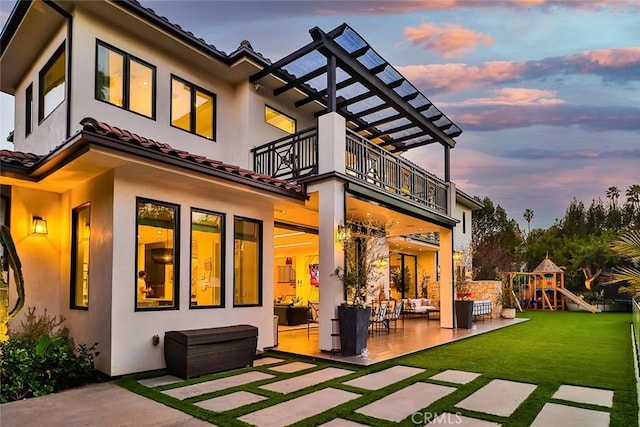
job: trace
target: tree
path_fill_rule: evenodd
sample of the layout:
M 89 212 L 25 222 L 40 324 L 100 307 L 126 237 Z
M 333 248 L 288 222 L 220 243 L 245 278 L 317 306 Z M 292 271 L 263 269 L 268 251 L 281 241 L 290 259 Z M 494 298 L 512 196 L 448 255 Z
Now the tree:
M 624 258 L 629 260 L 630 265 L 618 267 L 614 275 L 614 279 L 613 283 L 624 281 L 628 282 L 628 286 L 619 289 L 624 292 L 629 292 L 632 296 L 636 298 L 640 297 L 640 263 L 640 229 L 635 229 L 627 231 L 622 237 L 612 243 L 612 247 L 615 253 Z
M 614 211 L 617 207 L 617 201 L 619 197 L 620 193 L 619 189 L 615 186 L 612 186 L 607 189 L 606 193 L 606 197 L 610 200 L 610 211 Z
M 478 211 L 474 211 L 473 220 L 473 258 L 474 274 L 476 279 L 499 280 L 501 271 L 510 271 L 517 263 L 523 259 L 521 250 L 522 244 L 522 233 L 516 221 L 508 218 L 505 210 L 500 206 L 495 206 L 489 198 L 485 197 L 482 202 L 484 207 Z
M 634 208 L 636 208 L 640 207 L 640 185 L 634 184 L 629 187 L 626 192 L 627 202 L 627 203 L 631 204 Z
M 524 212 L 523 216 L 527 223 L 528 227 L 528 236 L 530 233 L 530 223 L 534 216 L 534 211 L 531 209 L 526 209 Z

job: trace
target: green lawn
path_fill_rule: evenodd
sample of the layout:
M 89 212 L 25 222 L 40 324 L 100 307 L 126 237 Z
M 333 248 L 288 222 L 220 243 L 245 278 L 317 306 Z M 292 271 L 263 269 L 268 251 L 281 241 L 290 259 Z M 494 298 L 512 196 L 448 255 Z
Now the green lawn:
M 498 422 L 508 426 L 528 426 L 546 403 L 555 401 L 551 397 L 561 384 L 576 385 L 614 390 L 614 403 L 611 412 L 611 426 L 627 427 L 638 425 L 638 412 L 630 329 L 631 315 L 626 313 L 538 312 L 527 312 L 519 316 L 532 319 L 517 325 L 364 368 L 330 362 L 314 360 L 318 370 L 331 365 L 352 369 L 354 374 L 284 396 L 258 388 L 268 380 L 181 401 L 166 396 L 158 391 L 176 386 L 174 384 L 149 390 L 135 382 L 141 375 L 124 378 L 118 382 L 124 387 L 216 424 L 226 426 L 245 425 L 234 418 L 244 414 L 329 386 L 359 393 L 363 396 L 297 425 L 315 426 L 339 417 L 371 425 L 382 426 L 399 424 L 380 421 L 353 412 L 358 408 L 418 381 L 438 382 L 428 378 L 448 368 L 481 373 L 480 377 L 430 406 L 422 411 L 432 413 L 452 412 Z M 505 418 L 459 410 L 453 405 L 496 378 L 533 383 L 538 387 L 513 415 Z M 425 368 L 425 372 L 377 391 L 365 391 L 342 384 L 353 378 L 399 364 Z M 194 406 L 194 402 L 232 392 L 243 390 L 269 397 L 268 400 L 219 414 L 209 412 Z M 205 376 L 188 381 L 194 383 L 233 374 L 239 371 L 229 373 Z M 289 360 L 306 360 L 273 352 L 272 356 Z M 276 379 L 289 378 L 300 374 L 279 374 Z M 596 406 L 574 404 L 589 409 L 603 410 Z M 274 374 L 266 366 L 253 369 Z M 400 425 L 414 425 L 407 418 Z

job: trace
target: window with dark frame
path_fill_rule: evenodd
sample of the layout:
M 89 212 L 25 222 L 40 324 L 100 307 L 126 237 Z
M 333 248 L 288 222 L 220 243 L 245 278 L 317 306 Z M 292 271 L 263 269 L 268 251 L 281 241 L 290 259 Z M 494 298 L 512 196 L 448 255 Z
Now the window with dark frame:
M 137 227 L 136 244 L 135 311 L 148 310 L 179 309 L 179 237 L 179 206 L 174 204 L 141 198 L 136 198 L 136 223 Z
M 234 306 L 262 306 L 262 221 L 239 217 L 234 217 Z
M 65 43 L 63 43 L 56 51 L 39 73 L 39 102 L 38 117 L 39 121 L 43 120 L 47 117 L 65 100 L 66 80 L 66 64 Z
M 30 83 L 25 92 L 25 137 L 29 135 L 32 131 L 33 121 L 33 85 L 34 84 Z
M 191 287 L 190 308 L 201 308 L 224 307 L 224 246 L 225 214 L 192 208 L 191 213 L 191 266 L 190 279 Z
M 172 75 L 171 80 L 171 126 L 175 127 L 211 140 L 215 140 L 216 132 L 215 124 L 216 110 L 216 95 L 182 79 Z
M 287 133 L 292 134 L 296 132 L 297 125 L 296 120 L 289 116 L 265 104 L 265 122 L 282 130 Z
M 88 309 L 89 297 L 89 271 L 90 237 L 90 219 L 91 213 L 90 204 L 88 203 L 72 209 L 72 231 L 71 254 L 71 296 L 70 307 L 73 309 Z
M 96 99 L 155 120 L 155 95 L 156 67 L 125 52 L 98 40 L 96 46 L 96 61 L 95 94 Z
M 462 230 L 463 234 L 466 234 L 466 212 L 462 212 L 462 225 L 463 229 Z

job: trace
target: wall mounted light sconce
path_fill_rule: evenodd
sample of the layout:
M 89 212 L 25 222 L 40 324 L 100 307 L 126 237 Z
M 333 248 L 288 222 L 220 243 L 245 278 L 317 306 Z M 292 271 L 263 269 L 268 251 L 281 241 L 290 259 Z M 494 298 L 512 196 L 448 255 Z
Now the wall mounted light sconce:
M 32 219 L 31 235 L 46 235 L 48 234 L 48 230 L 47 221 L 41 217 L 39 216 L 33 216 Z
M 460 263 L 462 260 L 462 253 L 457 251 L 454 251 L 453 254 L 453 259 L 456 264 Z
M 337 231 L 336 238 L 338 242 L 343 243 L 351 239 L 351 233 L 349 228 L 345 226 L 341 225 L 338 225 Z

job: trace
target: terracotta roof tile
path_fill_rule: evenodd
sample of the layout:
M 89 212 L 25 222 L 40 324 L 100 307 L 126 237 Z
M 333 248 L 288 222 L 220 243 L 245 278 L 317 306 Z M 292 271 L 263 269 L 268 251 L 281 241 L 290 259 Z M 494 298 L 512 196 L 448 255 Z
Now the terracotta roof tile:
M 217 160 L 207 158 L 201 155 L 193 154 L 184 150 L 174 149 L 171 145 L 155 141 L 138 135 L 127 130 L 123 130 L 92 118 L 88 117 L 83 119 L 80 123 L 85 131 L 97 133 L 106 137 L 114 138 L 124 143 L 133 144 L 137 146 L 163 153 L 168 156 L 174 157 L 211 167 L 213 169 L 240 176 L 250 181 L 260 182 L 268 184 L 278 188 L 283 188 L 298 194 L 302 194 L 302 187 L 283 180 L 264 175 L 251 170 L 245 169 L 235 165 L 227 164 Z
M 30 153 L 26 153 L 22 152 L 5 150 L 0 150 L 0 163 L 18 166 L 21 166 L 27 168 L 33 167 L 43 156 L 38 155 Z

